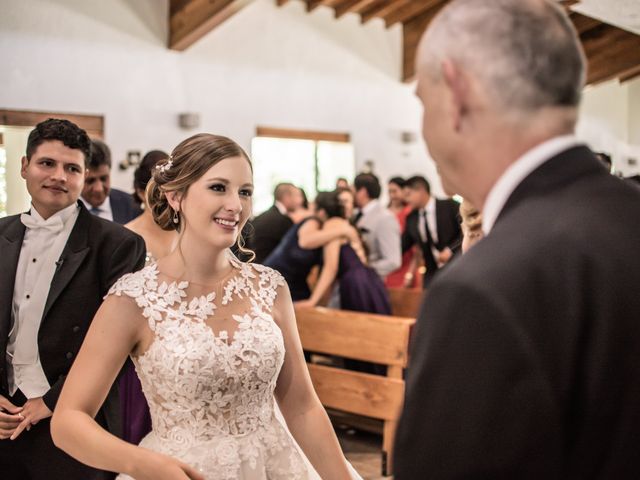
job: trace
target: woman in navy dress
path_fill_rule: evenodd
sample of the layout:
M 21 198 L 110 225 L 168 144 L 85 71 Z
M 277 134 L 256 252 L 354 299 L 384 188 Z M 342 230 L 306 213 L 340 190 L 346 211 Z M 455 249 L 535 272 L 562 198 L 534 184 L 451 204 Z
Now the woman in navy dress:
M 348 223 L 335 223 L 324 228 L 321 219 L 311 215 L 289 229 L 276 248 L 265 260 L 264 264 L 280 272 L 283 276 L 289 287 L 293 301 L 307 300 L 311 295 L 311 290 L 308 284 L 307 279 L 313 267 L 322 263 L 323 251 L 322 247 L 332 241 L 336 241 L 348 238 L 357 239 L 358 235 L 356 230 Z

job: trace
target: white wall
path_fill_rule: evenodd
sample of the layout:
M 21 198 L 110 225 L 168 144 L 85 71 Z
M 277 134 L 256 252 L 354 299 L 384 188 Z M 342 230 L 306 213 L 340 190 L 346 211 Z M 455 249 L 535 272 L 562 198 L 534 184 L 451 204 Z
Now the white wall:
M 580 120 L 577 129 L 578 136 L 586 141 L 597 151 L 603 151 L 611 154 L 615 168 L 625 176 L 630 176 L 640 171 L 639 166 L 630 166 L 627 162 L 628 157 L 636 157 L 640 162 L 640 79 L 621 84 L 616 81 L 612 81 L 592 87 L 586 87 L 581 108 Z
M 411 86 L 398 82 L 401 62 L 401 31 L 398 26 L 387 31 L 380 20 L 361 26 L 358 16 L 348 15 L 336 22 L 330 9 L 321 7 L 308 16 L 302 2 L 292 1 L 283 8 L 275 7 L 275 0 L 257 0 L 183 53 L 166 49 L 166 22 L 167 0 L 1 0 L 0 51 L 3 73 L 0 77 L 0 107 L 105 114 L 105 138 L 118 162 L 128 150 L 169 149 L 195 131 L 183 131 L 177 125 L 177 114 L 185 111 L 201 113 L 201 130 L 229 135 L 248 149 L 257 125 L 345 132 L 351 133 L 359 167 L 368 159 L 375 160 L 376 172 L 384 179 L 396 174 L 426 173 L 440 189 L 434 170 L 419 135 L 420 108 Z M 114 170 L 114 184 L 128 190 L 132 171 L 122 173 Z M 401 131 L 415 132 L 416 142 L 402 144 Z
M 123 159 L 127 150 L 171 149 L 181 140 L 200 130 L 229 135 L 248 150 L 257 125 L 345 132 L 351 133 L 359 169 L 366 160 L 374 160 L 376 172 L 383 180 L 394 175 L 424 174 L 432 181 L 436 194 L 442 193 L 438 179 L 419 134 L 421 109 L 411 86 L 400 83 L 402 30 L 397 26 L 387 30 L 379 19 L 362 26 L 357 15 L 349 14 L 336 21 L 330 8 L 322 7 L 307 15 L 302 2 L 292 1 L 279 9 L 273 0 L 257 0 L 182 53 L 166 49 L 168 0 L 0 0 L 0 107 L 106 115 L 105 138 L 112 149 L 115 163 Z M 630 141 L 638 144 L 640 131 L 640 82 L 632 82 L 624 86 L 609 84 L 587 90 L 579 134 L 599 149 L 616 152 Z M 202 124 L 198 131 L 183 131 L 177 125 L 177 115 L 182 112 L 200 112 Z M 114 185 L 129 190 L 133 171 L 121 172 L 114 168 Z M 413 132 L 417 141 L 404 145 L 401 140 L 401 131 Z
M 20 213 L 28 210 L 30 202 L 30 197 L 26 188 L 26 184 L 21 175 L 21 159 L 25 152 L 25 146 L 31 129 L 22 127 L 3 127 L 3 133 L 4 147 L 7 161 L 6 170 L 7 199 L 6 208 L 6 213 L 9 215 Z

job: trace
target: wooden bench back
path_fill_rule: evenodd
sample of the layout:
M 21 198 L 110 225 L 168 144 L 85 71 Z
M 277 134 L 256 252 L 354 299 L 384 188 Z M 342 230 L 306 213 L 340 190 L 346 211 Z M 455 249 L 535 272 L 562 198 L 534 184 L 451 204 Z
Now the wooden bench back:
M 402 371 L 407 365 L 410 330 L 415 322 L 415 318 L 395 317 L 317 307 L 296 309 L 297 322 L 303 348 L 309 351 L 387 365 L 387 375 L 383 376 L 342 369 L 336 367 L 309 363 L 308 367 L 313 384 L 320 400 L 325 407 L 353 414 L 383 420 L 382 473 L 389 476 L 393 470 L 393 443 L 398 420 L 404 399 L 405 384 Z
M 316 307 L 296 310 L 298 328 L 303 347 L 305 350 L 348 358 L 404 368 L 408 361 L 408 347 L 410 330 L 416 319 L 389 316 Z

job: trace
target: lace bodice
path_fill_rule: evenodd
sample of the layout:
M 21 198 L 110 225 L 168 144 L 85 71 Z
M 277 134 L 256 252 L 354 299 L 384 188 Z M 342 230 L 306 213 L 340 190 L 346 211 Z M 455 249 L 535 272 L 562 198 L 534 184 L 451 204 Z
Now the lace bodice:
M 306 478 L 306 469 L 290 435 L 274 417 L 274 389 L 285 355 L 282 333 L 271 315 L 278 288 L 284 283 L 280 274 L 266 267 L 241 263 L 230 252 L 231 272 L 215 286 L 197 285 L 162 275 L 155 263 L 135 273 L 125 275 L 113 285 L 108 295 L 126 296 L 134 300 L 155 336 L 148 350 L 133 360 L 150 407 L 153 431 L 140 445 L 183 459 L 198 468 L 209 478 L 223 479 L 250 478 Z M 254 470 L 265 474 L 253 476 Z

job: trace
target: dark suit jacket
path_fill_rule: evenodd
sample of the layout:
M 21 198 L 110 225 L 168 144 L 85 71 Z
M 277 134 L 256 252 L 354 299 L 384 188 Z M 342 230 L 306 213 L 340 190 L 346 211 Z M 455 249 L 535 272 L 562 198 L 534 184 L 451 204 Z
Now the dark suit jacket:
M 395 474 L 396 480 L 421 479 L 546 479 L 640 479 L 640 271 L 637 254 L 640 243 L 640 191 L 607 174 L 587 147 L 576 147 L 562 153 L 536 169 L 512 193 L 489 235 L 440 274 L 431 285 L 414 331 L 405 405 L 396 437 Z
M 145 245 L 142 238 L 121 226 L 94 216 L 80 203 L 80 213 L 60 258 L 61 264 L 53 278 L 38 335 L 40 361 L 51 388 L 42 398 L 50 411 L 54 409 L 67 374 L 86 334 L 94 315 L 111 285 L 123 274 L 139 269 L 144 265 Z M 0 269 L 2 276 L 0 291 L 0 394 L 8 397 L 8 384 L 5 358 L 9 333 L 11 328 L 11 311 L 16 271 L 25 230 L 18 214 L 0 219 Z M 120 417 L 117 390 L 114 386 L 101 411 L 102 417 L 111 433 L 120 434 Z
M 275 205 L 269 209 L 256 217 L 251 222 L 251 226 L 248 230 L 253 230 L 248 239 L 248 246 L 256 253 L 255 263 L 262 263 L 276 247 L 289 229 L 293 224 L 292 220 L 287 216 L 280 213 Z
M 436 219 L 438 242 L 435 246 L 438 250 L 442 250 L 447 247 L 451 249 L 454 253 L 459 253 L 460 249 L 462 234 L 460 225 L 459 208 L 459 204 L 453 200 L 449 199 L 436 199 L 435 203 L 436 211 Z M 423 242 L 419 229 L 419 210 L 414 209 L 407 217 L 405 230 L 402 237 L 402 249 L 404 253 L 414 245 L 418 245 L 421 249 L 427 270 L 423 278 L 424 286 L 428 285 L 439 269 L 431 251 L 431 245 L 427 242 Z
M 112 188 L 111 187 L 109 196 L 111 208 L 112 209 L 113 221 L 119 224 L 124 225 L 137 217 L 143 212 L 140 208 L 133 200 L 131 194 Z

